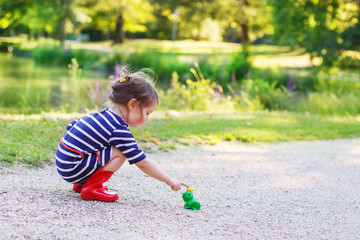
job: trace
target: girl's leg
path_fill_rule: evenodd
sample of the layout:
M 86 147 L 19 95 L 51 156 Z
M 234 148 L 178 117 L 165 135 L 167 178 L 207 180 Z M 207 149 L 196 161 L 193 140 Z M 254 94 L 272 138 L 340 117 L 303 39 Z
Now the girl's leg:
M 118 148 L 114 147 L 112 147 L 112 154 L 109 161 L 101 168 L 102 170 L 107 171 L 115 172 L 122 166 L 126 159 L 126 158 Z M 78 184 L 74 184 L 73 187 L 73 191 L 80 193 L 83 187 L 83 185 Z M 108 187 L 104 185 L 103 185 L 105 190 L 108 190 Z
M 122 166 L 126 159 L 126 158 L 122 152 L 117 148 L 113 146 L 112 149 L 112 154 L 110 159 L 102 168 L 102 170 L 107 171 L 116 172 Z
M 80 197 L 85 200 L 96 200 L 110 202 L 114 201 L 118 199 L 118 194 L 109 192 L 105 188 L 103 184 L 105 182 L 122 166 L 126 159 L 126 158 L 121 151 L 114 147 L 112 147 L 112 154 L 109 161 L 100 169 L 97 170 L 92 176 L 88 178 L 85 184 L 81 190 L 81 194 Z

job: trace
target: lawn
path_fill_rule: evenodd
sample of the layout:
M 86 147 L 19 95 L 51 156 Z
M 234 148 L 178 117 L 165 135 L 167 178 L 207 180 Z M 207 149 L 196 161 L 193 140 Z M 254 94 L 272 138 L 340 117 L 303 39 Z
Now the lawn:
M 220 141 L 238 141 L 250 143 L 273 143 L 281 141 L 315 140 L 360 137 L 360 117 L 348 117 L 326 116 L 281 112 L 253 112 L 249 113 L 237 112 L 209 113 L 194 112 L 184 113 L 180 112 L 178 116 L 170 116 L 164 112 L 154 112 L 150 121 L 136 129 L 131 129 L 142 148 L 146 151 L 170 151 L 181 144 L 190 147 L 197 144 L 216 144 Z M 40 166 L 52 162 L 59 140 L 63 135 L 68 122 L 80 116 L 79 114 L 56 114 L 54 115 L 33 115 L 29 116 L 11 115 L 1 115 L 0 120 L 1 133 L 0 144 L 0 162 L 15 163 L 22 163 L 33 166 Z

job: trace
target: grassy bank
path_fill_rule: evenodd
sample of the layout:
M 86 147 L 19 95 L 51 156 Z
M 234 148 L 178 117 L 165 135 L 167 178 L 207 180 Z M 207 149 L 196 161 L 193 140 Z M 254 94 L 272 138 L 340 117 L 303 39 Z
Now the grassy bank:
M 280 112 L 260 112 L 246 113 L 238 112 L 216 113 L 182 113 L 178 116 L 170 116 L 162 112 L 156 112 L 149 122 L 137 129 L 132 129 L 135 136 L 144 150 L 170 150 L 181 144 L 191 146 L 198 144 L 215 144 L 222 140 L 229 141 L 238 141 L 251 143 L 266 142 L 331 139 L 354 137 L 360 137 L 360 125 L 359 118 L 353 117 L 345 117 L 309 115 Z M 1 134 L 0 143 L 0 162 L 17 163 L 22 163 L 34 166 L 39 166 L 52 162 L 59 140 L 63 135 L 68 122 L 81 115 L 75 114 L 62 114 L 55 116 L 43 116 L 39 115 L 25 116 L 3 115 L 0 119 Z

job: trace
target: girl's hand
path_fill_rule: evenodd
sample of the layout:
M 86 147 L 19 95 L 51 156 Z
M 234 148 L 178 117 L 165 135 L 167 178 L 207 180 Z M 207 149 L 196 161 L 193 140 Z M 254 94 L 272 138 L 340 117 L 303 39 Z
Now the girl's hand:
M 182 182 L 174 178 L 170 178 L 170 179 L 167 183 L 170 187 L 171 185 L 172 190 L 177 191 L 181 189 L 181 186 L 184 186 L 188 188 L 189 186 Z

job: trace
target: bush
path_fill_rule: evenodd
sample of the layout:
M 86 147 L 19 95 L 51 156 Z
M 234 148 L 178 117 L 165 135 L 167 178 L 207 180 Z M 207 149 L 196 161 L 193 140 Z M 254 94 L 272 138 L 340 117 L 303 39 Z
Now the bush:
M 153 70 L 157 74 L 159 82 L 168 82 L 169 77 L 171 76 L 173 72 L 177 72 L 181 76 L 183 81 L 184 81 L 191 76 L 189 71 L 191 64 L 177 60 L 177 55 L 173 54 L 166 54 L 158 52 L 145 52 L 141 53 L 137 52 L 138 53 L 133 53 L 124 59 L 125 63 L 136 69 L 149 68 Z
M 245 47 L 244 50 L 239 52 L 234 55 L 233 56 L 229 64 L 226 65 L 226 67 L 225 82 L 229 82 L 233 80 L 234 78 L 239 82 L 246 77 L 249 71 L 251 66 L 250 62 L 248 58 L 248 53 Z
M 251 70 L 251 77 L 254 79 L 262 79 L 266 82 L 272 83 L 276 81 L 276 88 L 286 87 L 290 84 L 293 90 L 295 90 L 300 93 L 306 93 L 315 90 L 315 86 L 317 83 L 317 79 L 316 77 L 317 73 L 310 69 L 308 70 L 306 74 L 296 74 L 296 71 L 292 74 L 287 73 L 284 69 L 275 70 L 273 69 L 267 69 L 265 70 L 253 68 Z M 289 72 L 292 70 L 290 68 Z M 301 70 L 304 71 L 306 70 Z M 291 80 L 291 84 L 290 83 Z
M 100 61 L 100 60 L 105 54 L 101 52 L 97 51 L 86 50 L 80 49 L 66 49 L 68 50 L 64 50 L 62 58 L 62 65 L 66 65 L 65 66 L 71 62 L 71 59 L 76 59 L 81 69 L 82 68 L 87 69 L 91 69 L 96 68 L 96 63 Z
M 302 98 L 295 110 L 297 111 L 308 112 L 318 114 L 346 115 L 351 115 L 355 116 L 360 114 L 360 94 L 356 95 L 352 93 L 341 96 L 337 96 L 336 94 L 329 92 L 324 92 L 322 93 L 311 93 L 306 97 Z
M 338 59 L 339 67 L 344 68 L 349 68 L 360 69 L 360 52 L 356 51 L 344 51 Z
M 21 45 L 21 43 L 16 41 L 0 41 L 0 52 L 10 52 L 17 48 Z
M 333 93 L 338 96 L 349 94 L 353 94 L 360 91 L 359 84 L 359 82 L 342 81 L 341 79 L 329 79 L 329 75 L 325 75 L 325 77 L 318 77 L 318 78 L 316 82 L 314 92 L 323 92 L 327 93 L 329 92 Z
M 40 45 L 36 47 L 33 51 L 33 54 L 35 62 L 40 64 L 49 65 L 61 65 L 63 61 L 63 55 L 62 50 L 59 45 L 53 44 L 49 44 L 45 45 Z
M 212 93 L 215 83 L 211 83 L 210 80 L 202 79 L 199 81 L 186 80 L 186 85 L 178 82 L 178 73 L 173 73 L 170 89 L 165 92 L 160 90 L 161 105 L 162 105 L 164 109 L 182 110 L 197 111 L 204 111 L 212 109 L 211 99 L 213 99 Z
M 243 91 L 250 95 L 252 99 L 257 99 L 261 104 L 265 108 L 271 110 L 279 110 L 288 109 L 293 103 L 292 98 L 294 95 L 291 90 L 289 91 L 283 86 L 277 89 L 277 82 L 275 81 L 271 83 L 265 81 L 261 79 L 257 79 L 253 80 L 251 79 L 247 79 L 242 83 L 241 87 Z
M 173 73 L 170 87 L 167 91 L 161 90 L 159 92 L 160 100 L 160 108 L 167 110 L 197 111 L 226 110 L 236 110 L 236 105 L 231 96 L 224 96 L 222 87 L 218 84 L 208 79 L 205 79 L 201 70 L 200 69 L 197 63 L 195 65 L 196 69 L 192 68 L 191 71 L 196 79 L 195 81 L 187 79 L 185 84 L 183 84 L 178 81 L 179 77 L 176 72 Z

